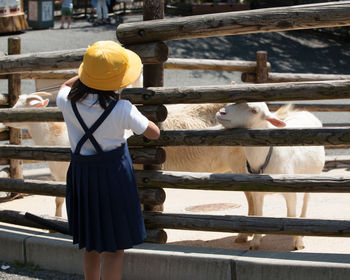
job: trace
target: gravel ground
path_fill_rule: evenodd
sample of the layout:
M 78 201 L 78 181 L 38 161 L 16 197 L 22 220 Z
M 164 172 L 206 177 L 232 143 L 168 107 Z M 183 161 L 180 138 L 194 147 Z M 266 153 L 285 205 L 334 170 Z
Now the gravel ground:
M 19 263 L 10 263 L 0 262 L 1 265 L 0 270 L 0 280 L 32 280 L 36 279 L 45 280 L 80 280 L 85 278 L 81 275 L 71 274 L 66 274 L 52 271 L 48 271 L 40 269 L 40 267 L 33 265 L 26 265 Z M 9 268 L 6 267 L 9 266 Z

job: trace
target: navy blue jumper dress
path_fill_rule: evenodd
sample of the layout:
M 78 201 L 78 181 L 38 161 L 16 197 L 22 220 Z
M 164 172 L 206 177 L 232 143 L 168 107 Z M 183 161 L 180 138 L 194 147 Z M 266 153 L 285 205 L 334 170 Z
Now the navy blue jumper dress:
M 74 153 L 71 153 L 71 160 L 67 175 L 66 205 L 70 231 L 73 237 L 73 243 L 89 251 L 95 250 L 100 253 L 105 251 L 110 252 L 131 248 L 135 245 L 143 243 L 146 233 L 133 169 L 127 143 L 111 151 L 104 152 L 92 134 L 112 111 L 118 101 L 112 101 L 104 112 L 90 128 L 87 127 L 77 109 L 76 104 L 72 102 L 72 108 L 80 124 L 86 133 L 78 143 Z M 96 155 L 80 155 L 81 146 L 89 139 L 96 150 Z

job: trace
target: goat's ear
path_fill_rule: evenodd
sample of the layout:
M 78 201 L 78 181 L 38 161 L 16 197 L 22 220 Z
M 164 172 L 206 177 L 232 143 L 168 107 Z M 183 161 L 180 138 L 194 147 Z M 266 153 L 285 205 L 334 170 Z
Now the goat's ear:
M 286 125 L 287 124 L 283 121 L 277 118 L 267 118 L 265 119 L 273 125 L 277 127 L 285 127 Z
M 30 94 L 32 95 L 36 95 L 41 97 L 52 96 L 52 94 L 48 92 L 37 92 Z
M 49 101 L 49 99 L 46 99 L 44 100 L 40 98 L 36 97 L 28 97 L 26 101 L 27 104 L 32 107 L 37 107 L 41 108 L 42 107 L 46 107 L 48 105 Z

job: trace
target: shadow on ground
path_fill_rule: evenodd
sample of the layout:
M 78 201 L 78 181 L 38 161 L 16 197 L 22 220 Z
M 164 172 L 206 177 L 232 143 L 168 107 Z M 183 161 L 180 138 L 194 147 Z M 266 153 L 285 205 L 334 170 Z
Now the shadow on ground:
M 314 31 L 307 30 L 301 31 L 278 32 L 230 36 L 207 38 L 191 39 L 167 42 L 170 50 L 170 57 L 189 58 L 193 58 L 255 60 L 256 51 L 263 50 L 268 52 L 268 61 L 272 64 L 272 72 L 315 73 L 350 74 L 350 69 L 348 66 L 350 62 L 350 43 L 340 39 L 336 41 L 333 37 Z

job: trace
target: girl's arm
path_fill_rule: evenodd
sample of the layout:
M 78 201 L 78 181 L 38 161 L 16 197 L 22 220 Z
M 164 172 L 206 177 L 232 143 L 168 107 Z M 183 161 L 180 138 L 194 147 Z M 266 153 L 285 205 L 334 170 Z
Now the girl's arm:
M 75 81 L 77 81 L 79 77 L 78 76 L 77 74 L 76 76 L 75 76 L 64 82 L 61 86 L 61 88 L 66 86 L 71 87 L 73 86 L 71 85 L 73 85 Z
M 159 138 L 160 134 L 160 131 L 156 124 L 151 121 L 149 121 L 148 126 L 143 134 L 146 138 L 155 140 Z

